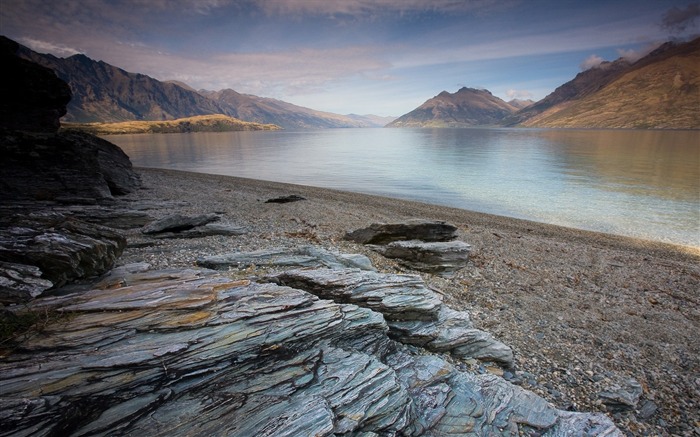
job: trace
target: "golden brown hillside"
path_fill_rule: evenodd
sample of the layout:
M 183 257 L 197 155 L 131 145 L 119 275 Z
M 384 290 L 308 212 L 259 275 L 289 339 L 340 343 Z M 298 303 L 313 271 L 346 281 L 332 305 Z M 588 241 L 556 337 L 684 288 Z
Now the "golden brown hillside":
M 170 133 L 203 132 L 245 131 L 258 130 L 280 130 L 279 126 L 272 124 L 263 124 L 243 121 L 238 119 L 219 114 L 197 116 L 173 120 L 157 121 L 135 121 L 112 123 L 62 123 L 62 130 L 78 130 L 97 135 L 104 135 L 150 133 Z
M 576 100 L 569 100 L 556 105 L 525 121 L 520 125 L 530 127 L 585 128 L 625 128 L 700 129 L 700 38 L 684 46 L 680 52 L 662 56 L 652 62 L 641 60 L 629 70 L 596 92 Z

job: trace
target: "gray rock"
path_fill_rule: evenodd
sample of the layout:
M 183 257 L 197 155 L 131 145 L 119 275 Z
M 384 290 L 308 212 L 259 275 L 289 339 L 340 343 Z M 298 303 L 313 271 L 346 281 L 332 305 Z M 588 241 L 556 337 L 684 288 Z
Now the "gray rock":
M 178 232 L 165 232 L 154 235 L 154 238 L 200 238 L 210 236 L 236 236 L 246 234 L 248 231 L 243 227 L 233 225 L 224 223 L 208 223 L 206 224 Z
M 53 286 L 53 282 L 41 278 L 42 271 L 37 267 L 23 264 L 9 263 L 0 261 L 0 303 L 8 303 L 25 302 L 37 297 Z
M 386 274 L 356 269 L 299 269 L 286 271 L 266 278 L 279 284 L 307 291 L 322 298 L 341 303 L 350 303 L 369 308 L 382 314 L 389 320 L 406 321 L 422 320 L 427 321 L 437 320 L 442 303 L 436 294 L 427 288 L 420 277 L 416 275 L 402 275 Z
M 541 398 L 492 375 L 475 375 L 459 372 L 439 356 L 415 355 L 386 336 L 387 326 L 381 314 L 350 304 L 338 304 L 289 287 L 233 280 L 212 271 L 192 270 L 142 271 L 143 265 L 121 270 L 122 283 L 106 282 L 88 291 L 32 301 L 32 310 L 70 313 L 70 321 L 60 320 L 48 325 L 0 363 L 0 409 L 4 433 L 15 435 L 166 435 L 297 436 L 301 435 L 418 436 L 496 435 L 535 432 L 548 435 L 621 435 L 608 418 L 599 414 L 559 412 Z
M 61 215 L 42 216 L 16 218 L 14 226 L 0 228 L 0 261 L 37 267 L 42 273 L 41 278 L 50 281 L 56 286 L 61 286 L 72 280 L 100 275 L 112 268 L 126 246 L 126 237 L 110 228 L 75 220 L 67 219 Z
M 280 284 L 304 290 L 326 299 L 341 303 L 353 303 L 382 313 L 387 320 L 391 337 L 405 344 L 418 345 L 435 352 L 449 352 L 460 358 L 476 358 L 488 361 L 495 361 L 509 367 L 513 362 L 513 354 L 511 349 L 485 332 L 474 328 L 467 313 L 453 310 L 442 303 L 437 295 L 429 289 L 418 275 L 399 275 L 362 271 L 354 269 L 299 269 L 268 276 L 267 279 Z
M 441 221 L 431 221 L 416 219 L 404 223 L 390 224 L 375 223 L 366 228 L 359 229 L 346 234 L 344 238 L 361 244 L 387 244 L 394 241 L 415 240 L 420 240 L 428 242 L 443 241 L 449 241 L 456 238 L 456 227 Z
M 375 270 L 370 261 L 366 256 L 359 254 L 344 254 L 337 251 L 325 249 L 318 246 L 307 245 L 290 248 L 279 247 L 250 252 L 235 252 L 227 254 L 204 257 L 199 258 L 196 262 L 199 266 L 212 269 L 225 270 L 232 268 L 246 268 L 252 266 L 285 267 L 326 267 L 335 269 L 340 268 L 356 268 L 373 271 Z
M 167 232 L 181 232 L 219 220 L 220 216 L 216 214 L 207 214 L 196 216 L 185 216 L 178 214 L 174 214 L 155 221 L 143 227 L 142 233 L 147 234 L 155 234 Z
M 300 201 L 303 200 L 307 200 L 303 197 L 298 195 L 293 194 L 293 195 L 282 196 L 280 197 L 268 199 L 265 203 L 288 203 Z
M 458 270 L 466 266 L 469 259 L 470 245 L 461 241 L 435 242 L 426 242 L 415 240 L 392 242 L 384 246 L 372 244 L 371 248 L 388 258 L 398 259 L 401 264 L 409 268 L 420 271 L 437 274 L 448 277 Z
M 636 406 L 643 391 L 640 383 L 632 378 L 627 378 L 599 393 L 599 396 L 604 403 L 613 409 L 630 409 L 636 407 Z

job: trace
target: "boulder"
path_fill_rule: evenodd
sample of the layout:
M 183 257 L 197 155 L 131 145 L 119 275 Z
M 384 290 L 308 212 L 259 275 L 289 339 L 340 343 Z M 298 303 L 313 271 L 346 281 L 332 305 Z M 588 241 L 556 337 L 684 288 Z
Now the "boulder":
M 202 257 L 196 261 L 198 266 L 218 270 L 227 270 L 231 268 L 247 268 L 251 266 L 262 266 L 278 268 L 303 267 L 352 268 L 372 271 L 376 270 L 369 259 L 365 256 L 360 254 L 346 254 L 312 245 L 305 245 L 290 248 L 284 247 L 279 247 L 249 252 L 235 252 L 226 254 Z
M 359 229 L 346 234 L 344 238 L 361 244 L 387 244 L 394 241 L 415 240 L 420 240 L 428 242 L 443 241 L 450 241 L 456 238 L 457 227 L 441 221 L 432 221 L 416 219 L 404 223 L 390 224 L 375 223 L 366 228 Z
M 0 83 L 0 128 L 11 130 L 51 133 L 57 132 L 60 126 L 60 118 L 66 114 L 66 106 L 71 98 L 71 91 L 68 85 L 56 76 L 52 70 L 21 58 L 16 55 L 20 45 L 4 36 L 0 36 L 0 62 L 3 67 L 3 79 Z
M 13 435 L 100 435 L 104 434 L 170 436 L 200 435 L 267 436 L 336 435 L 390 436 L 513 435 L 622 435 L 604 414 L 562 412 L 534 394 L 493 375 L 475 375 L 459 371 L 439 356 L 412 353 L 386 336 L 387 326 L 381 314 L 350 304 L 339 304 L 290 287 L 235 280 L 208 270 L 143 271 L 141 267 L 120 271 L 121 282 L 108 281 L 80 293 L 64 294 L 31 302 L 30 311 L 59 314 L 0 363 L 0 398 L 4 432 Z M 59 315 L 70 314 L 69 321 Z
M 622 410 L 635 408 L 643 392 L 641 384 L 633 378 L 626 378 L 618 382 L 620 383 L 613 384 L 605 390 L 599 393 L 599 396 L 604 404 L 606 404 L 611 410 Z
M 0 133 L 0 151 L 3 155 L 0 176 L 1 197 L 5 200 L 56 200 L 75 203 L 95 203 L 103 199 L 110 199 L 115 195 L 126 194 L 140 187 L 140 178 L 134 171 L 127 155 L 115 145 L 90 135 L 76 132 L 56 134 L 40 134 L 15 131 L 11 132 Z
M 76 203 L 91 203 L 117 195 L 129 193 L 140 186 L 140 180 L 132 168 L 131 162 L 124 152 L 116 146 L 95 136 L 76 132 L 57 134 L 60 124 L 60 119 L 66 112 L 66 107 L 71 97 L 70 88 L 49 69 L 16 56 L 19 44 L 0 36 L 0 58 L 2 62 L 4 75 L 0 85 L 0 153 L 3 157 L 0 167 L 0 198 L 5 201 L 18 199 L 55 200 Z
M 195 216 L 185 216 L 178 214 L 174 214 L 155 221 L 143 227 L 142 233 L 147 234 L 155 234 L 167 232 L 175 233 L 185 231 L 216 221 L 220 220 L 220 216 L 214 213 Z
M 4 304 L 9 303 L 26 302 L 40 295 L 45 291 L 54 286 L 51 281 L 41 278 L 42 272 L 38 267 L 24 264 L 11 263 L 0 261 L 0 303 Z
M 77 279 L 100 275 L 112 268 L 126 246 L 126 238 L 111 228 L 70 219 L 58 214 L 51 214 L 42 216 L 17 217 L 11 221 L 12 225 L 0 227 L 0 261 L 34 267 L 41 271 L 41 278 L 51 282 L 55 288 Z M 37 270 L 24 267 L 20 271 L 28 273 L 30 279 L 36 276 Z M 27 294 L 26 298 L 36 296 L 36 290 Z M 7 299 L 9 294 L 5 293 L 2 299 Z M 41 287 L 48 284 L 41 283 Z
M 209 236 L 236 236 L 245 234 L 248 232 L 246 228 L 224 223 L 206 223 L 206 224 L 182 231 L 174 232 L 167 232 L 159 233 L 152 236 L 156 238 L 201 238 Z
M 371 248 L 388 258 L 398 259 L 399 263 L 411 269 L 436 274 L 447 277 L 466 266 L 469 259 L 470 245 L 461 241 L 433 242 L 427 242 L 415 240 L 392 242 L 384 246 L 372 244 Z

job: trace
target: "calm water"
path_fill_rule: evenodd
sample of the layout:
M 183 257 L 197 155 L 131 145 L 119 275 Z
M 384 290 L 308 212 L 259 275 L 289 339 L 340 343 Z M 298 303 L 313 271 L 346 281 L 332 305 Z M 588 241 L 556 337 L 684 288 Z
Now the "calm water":
M 700 247 L 700 131 L 554 130 L 524 129 L 330 129 L 313 131 L 245 132 L 109 136 L 109 140 L 119 145 L 130 157 L 135 166 L 177 169 L 300 184 L 409 199 L 584 229 Z

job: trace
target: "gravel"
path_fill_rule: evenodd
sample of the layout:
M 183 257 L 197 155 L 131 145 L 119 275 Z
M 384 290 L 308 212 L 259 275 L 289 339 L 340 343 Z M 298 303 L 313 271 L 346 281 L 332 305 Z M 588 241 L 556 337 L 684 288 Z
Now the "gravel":
M 700 250 L 566 228 L 419 203 L 332 190 L 238 178 L 151 169 L 138 169 L 145 188 L 118 200 L 160 219 L 171 214 L 194 215 L 218 213 L 222 223 L 244 227 L 249 232 L 240 236 L 212 236 L 194 239 L 154 239 L 134 229 L 128 232 L 129 246 L 118 263 L 148 262 L 154 267 L 192 267 L 197 257 L 311 243 L 349 253 L 365 253 L 380 271 L 395 273 L 409 270 L 361 245 L 343 240 L 344 233 L 379 222 L 396 223 L 415 218 L 442 220 L 457 226 L 459 239 L 473 246 L 468 266 L 450 278 L 421 274 L 428 284 L 441 292 L 446 304 L 458 310 L 469 310 L 476 327 L 488 331 L 515 350 L 515 368 L 503 370 L 488 363 L 453 361 L 463 369 L 495 373 L 538 394 L 562 410 L 606 412 L 627 435 L 700 436 Z M 304 200 L 269 204 L 267 200 L 300 195 Z M 610 401 L 618 394 L 624 402 Z M 235 274 L 256 274 L 253 269 Z

